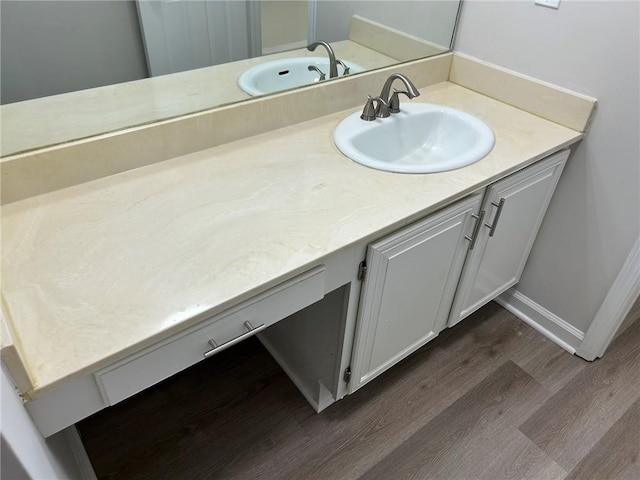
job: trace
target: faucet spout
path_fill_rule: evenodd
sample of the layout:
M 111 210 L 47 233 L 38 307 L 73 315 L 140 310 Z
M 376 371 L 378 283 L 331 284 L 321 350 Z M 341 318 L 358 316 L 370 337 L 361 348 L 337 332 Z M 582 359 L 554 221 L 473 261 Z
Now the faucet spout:
M 323 46 L 327 51 L 329 57 L 330 69 L 329 74 L 329 78 L 334 78 L 338 77 L 337 64 L 335 54 L 331 46 L 327 42 L 323 41 L 318 41 L 307 46 L 307 49 L 312 52 L 316 49 L 317 46 Z
M 399 94 L 401 93 L 405 95 L 410 99 L 417 97 L 420 93 L 410 80 L 405 76 L 399 73 L 394 73 L 388 77 L 384 85 L 380 96 L 376 97 L 368 96 L 363 112 L 360 118 L 366 121 L 372 121 L 378 118 L 386 118 L 391 114 L 400 112 L 400 105 Z M 400 80 L 406 88 L 406 91 L 401 91 L 394 89 L 393 94 L 390 94 L 391 86 L 395 80 Z
M 420 95 L 419 91 L 407 77 L 399 73 L 394 73 L 388 77 L 382 89 L 380 96 L 385 102 L 390 103 L 390 92 L 392 84 L 396 80 L 400 80 L 404 84 L 406 88 L 406 92 L 401 92 L 406 95 L 411 99 Z

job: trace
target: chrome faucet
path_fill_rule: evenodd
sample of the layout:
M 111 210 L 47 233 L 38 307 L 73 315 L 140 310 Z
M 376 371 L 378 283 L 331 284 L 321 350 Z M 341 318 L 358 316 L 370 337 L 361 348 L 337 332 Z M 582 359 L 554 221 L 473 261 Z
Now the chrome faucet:
M 388 77 L 381 91 L 380 98 L 388 105 L 390 113 L 396 113 L 400 112 L 400 107 L 399 94 L 404 94 L 410 99 L 411 99 L 420 95 L 420 93 L 410 80 L 405 76 L 399 73 L 394 73 Z M 393 93 L 390 97 L 391 86 L 395 80 L 400 80 L 406 88 L 406 91 L 399 91 L 395 89 Z
M 323 46 L 327 51 L 329 57 L 330 69 L 329 74 L 329 78 L 334 78 L 338 77 L 337 64 L 334 51 L 331 46 L 327 42 L 320 41 L 313 43 L 306 48 L 313 53 L 317 46 Z
M 398 73 L 394 73 L 388 77 L 384 84 L 380 95 L 376 97 L 368 96 L 360 118 L 365 121 L 372 121 L 378 118 L 388 118 L 390 114 L 400 112 L 399 103 L 399 94 L 401 93 L 405 95 L 410 99 L 417 97 L 420 93 L 410 80 L 405 76 Z M 390 95 L 391 86 L 395 80 L 399 80 L 403 82 L 407 91 L 400 91 L 396 90 Z

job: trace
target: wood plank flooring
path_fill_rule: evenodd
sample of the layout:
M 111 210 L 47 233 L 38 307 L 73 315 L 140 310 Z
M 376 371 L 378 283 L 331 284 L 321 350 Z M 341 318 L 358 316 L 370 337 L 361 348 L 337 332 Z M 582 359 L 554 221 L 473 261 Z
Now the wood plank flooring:
M 355 393 L 317 415 L 255 338 L 248 340 L 128 400 L 95 415 L 77 425 L 99 479 L 392 479 L 551 479 L 638 480 L 640 476 L 640 322 L 630 319 L 602 359 L 589 363 L 563 350 L 492 302 L 457 326 L 441 333 L 439 337 Z M 637 304 L 629 315 L 637 319 L 640 314 Z

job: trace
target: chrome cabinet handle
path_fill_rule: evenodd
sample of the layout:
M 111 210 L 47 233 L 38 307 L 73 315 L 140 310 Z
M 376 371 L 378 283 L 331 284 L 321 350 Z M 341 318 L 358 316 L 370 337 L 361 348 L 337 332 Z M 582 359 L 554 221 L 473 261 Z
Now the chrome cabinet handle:
M 505 203 L 505 198 L 501 198 L 498 204 L 494 203 L 496 202 L 491 202 L 493 206 L 497 207 L 497 210 L 492 225 L 485 223 L 485 226 L 489 228 L 490 230 L 489 237 L 493 237 L 504 205 Z
M 469 240 L 471 242 L 468 250 L 473 250 L 476 242 L 480 227 L 482 225 L 485 214 L 485 210 L 481 210 L 479 215 L 474 214 L 470 215 L 477 220 L 471 237 L 465 235 L 465 239 Z
M 208 342 L 212 349 L 204 353 L 204 358 L 208 358 L 228 348 L 253 335 L 266 328 L 266 324 L 262 324 L 256 327 L 254 327 L 249 321 L 245 321 L 244 324 L 248 331 L 220 345 L 218 345 L 212 338 Z

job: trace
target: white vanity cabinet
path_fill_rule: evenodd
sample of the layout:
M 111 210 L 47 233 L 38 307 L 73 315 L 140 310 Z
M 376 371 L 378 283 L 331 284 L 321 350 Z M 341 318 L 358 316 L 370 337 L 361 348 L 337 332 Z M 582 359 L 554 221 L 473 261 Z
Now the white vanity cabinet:
M 352 374 L 350 382 L 350 391 L 354 391 L 435 337 L 446 325 L 451 304 L 476 222 L 473 217 L 480 207 L 481 194 L 475 194 L 452 205 L 369 246 L 366 258 L 367 271 L 362 290 L 352 362 Z
M 351 393 L 435 337 L 445 327 L 452 326 L 518 282 L 569 152 L 565 150 L 496 182 L 479 192 L 457 202 L 417 223 L 403 229 L 368 246 L 366 259 L 367 271 L 362 288 L 352 360 Z
M 480 215 L 484 217 L 474 249 L 470 250 L 461 278 L 449 319 L 449 327 L 454 325 L 517 283 L 519 280 L 569 153 L 567 149 L 487 187 Z

